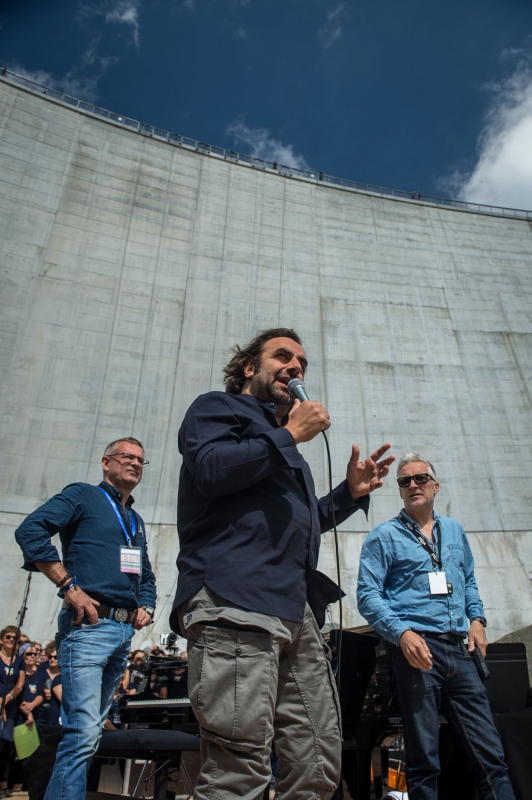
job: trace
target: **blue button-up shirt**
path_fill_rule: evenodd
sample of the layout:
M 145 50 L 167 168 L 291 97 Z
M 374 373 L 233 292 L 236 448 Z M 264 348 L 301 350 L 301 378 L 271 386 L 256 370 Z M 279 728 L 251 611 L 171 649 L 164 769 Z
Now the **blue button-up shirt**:
M 70 575 L 75 575 L 80 587 L 94 599 L 109 606 L 132 609 L 144 605 L 155 607 L 155 580 L 148 557 L 144 524 L 140 516 L 132 510 L 133 497 L 129 497 L 124 509 L 120 492 L 105 481 L 98 486 L 82 483 L 71 484 L 29 515 L 14 533 L 24 555 L 24 569 L 35 570 L 34 562 L 56 562 L 61 560 L 57 550 L 50 538 L 59 533 L 62 546 L 64 566 Z M 136 545 L 141 548 L 142 558 L 141 576 L 120 571 L 120 548 L 126 545 L 126 539 L 115 511 L 102 489 L 112 497 L 130 532 L 133 513 L 137 519 Z
M 177 630 L 175 610 L 205 584 L 222 597 L 248 610 L 282 617 L 298 622 L 303 620 L 306 597 L 306 571 L 317 567 L 321 533 L 333 527 L 329 496 L 317 500 L 310 468 L 300 453 L 290 432 L 277 423 L 276 405 L 247 394 L 234 395 L 222 392 L 211 392 L 196 399 L 187 412 L 179 433 L 179 451 L 183 455 L 178 494 L 178 526 L 180 549 L 177 564 L 179 572 L 177 591 L 170 623 Z M 358 508 L 368 509 L 369 495 L 353 501 L 345 481 L 332 492 L 337 522 L 342 522 Z
M 357 593 L 358 610 L 373 628 L 387 640 L 397 644 L 402 633 L 409 628 L 418 631 L 467 633 L 469 618 L 485 615 L 474 574 L 474 561 L 464 530 L 457 521 L 434 512 L 435 530 L 438 540 L 440 557 L 447 582 L 452 583 L 452 595 L 430 595 L 429 574 L 436 569 L 429 554 L 416 537 L 420 535 L 419 526 L 402 511 L 414 531 L 410 530 L 401 515 L 374 528 L 364 542 L 361 553 Z

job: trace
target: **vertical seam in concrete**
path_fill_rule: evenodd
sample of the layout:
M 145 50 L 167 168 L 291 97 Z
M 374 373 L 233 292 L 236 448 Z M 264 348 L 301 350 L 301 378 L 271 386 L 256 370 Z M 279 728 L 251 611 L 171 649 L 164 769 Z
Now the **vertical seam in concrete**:
M 264 175 L 261 173 L 257 173 L 257 183 L 261 190 L 255 192 L 255 207 L 253 235 L 252 260 L 250 278 L 251 287 L 250 296 L 250 313 L 248 325 L 248 340 L 254 336 L 257 328 L 256 319 L 257 287 L 260 264 L 260 242 L 264 201 Z
M 216 311 L 216 318 L 214 328 L 215 343 L 212 349 L 211 360 L 210 388 L 212 387 L 214 379 L 214 373 L 216 360 L 218 356 L 216 346 L 216 342 L 218 335 L 220 316 L 220 308 L 222 293 L 222 289 L 224 285 L 224 277 L 226 261 L 226 250 L 227 234 L 228 216 L 230 212 L 230 202 L 234 165 L 227 165 L 228 172 L 226 186 L 225 210 L 223 234 L 221 245 L 221 253 Z
M 110 357 L 112 350 L 113 340 L 117 324 L 117 312 L 119 305 L 121 288 L 123 280 L 124 271 L 128 248 L 127 247 L 133 219 L 133 213 L 130 213 L 127 221 L 126 232 L 119 273 L 117 280 L 116 294 L 113 313 L 113 321 L 109 335 L 107 351 L 105 355 L 105 363 L 98 401 L 91 441 L 90 452 L 93 452 L 94 444 L 98 427 L 101 411 L 103 394 L 105 389 Z M 136 154 L 137 158 L 135 183 L 131 203 L 131 212 L 133 210 L 137 193 L 140 173 L 140 147 Z M 87 477 L 90 467 L 90 460 L 87 465 Z
M 187 268 L 187 277 L 185 283 L 183 302 L 183 310 L 181 316 L 181 324 L 179 336 L 179 342 L 175 360 L 175 369 L 169 409 L 169 417 L 167 421 L 167 433 L 161 457 L 161 463 L 162 467 L 159 472 L 159 479 L 155 494 L 155 498 L 154 513 L 159 507 L 159 500 L 165 465 L 169 442 L 169 434 L 171 426 L 177 384 L 183 337 L 183 330 L 185 318 L 186 300 L 188 289 L 188 283 L 190 274 L 191 260 L 193 251 L 198 207 L 202 181 L 202 175 L 204 160 L 200 160 L 200 165 L 197 178 L 197 187 L 195 199 L 195 207 L 193 217 L 189 248 Z M 179 152 L 174 152 L 173 162 L 179 163 Z M 154 515 L 154 521 L 160 522 L 155 519 L 155 512 Z M 174 447 L 178 443 L 173 443 Z
M 282 216 L 281 239 L 281 255 L 279 273 L 279 291 L 278 308 L 277 327 L 284 326 L 281 320 L 281 312 L 283 300 L 283 277 L 285 253 L 285 229 L 286 207 L 286 193 L 288 182 L 283 180 L 282 185 L 282 198 L 281 202 Z
M 158 240 L 155 258 L 155 264 L 151 286 L 151 290 L 148 317 L 146 324 L 141 364 L 137 386 L 132 423 L 132 429 L 134 431 L 137 417 L 138 401 L 141 384 L 142 386 L 144 364 L 147 344 L 151 330 L 151 325 L 153 321 L 153 301 L 157 279 L 161 246 L 162 233 L 164 222 L 168 215 L 169 193 L 170 169 L 166 173 L 165 195 L 164 210 L 160 216 Z M 140 151 L 140 155 L 143 155 L 146 145 L 145 139 Z M 139 163 L 139 175 L 142 167 L 141 163 Z

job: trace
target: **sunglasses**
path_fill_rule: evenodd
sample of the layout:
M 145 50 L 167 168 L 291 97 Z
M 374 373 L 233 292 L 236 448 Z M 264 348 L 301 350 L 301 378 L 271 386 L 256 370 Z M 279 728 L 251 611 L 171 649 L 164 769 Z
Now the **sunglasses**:
M 36 657 L 37 653 L 35 652 L 30 652 L 26 651 L 24 654 L 25 657 L 29 656 L 34 657 Z
M 412 480 L 418 485 L 424 485 L 430 480 L 435 480 L 430 474 L 426 473 L 420 473 L 415 475 L 402 477 L 397 479 L 397 482 L 400 488 L 405 488 L 409 487 Z
M 49 657 L 49 661 L 53 660 L 57 660 L 57 655 L 50 655 Z

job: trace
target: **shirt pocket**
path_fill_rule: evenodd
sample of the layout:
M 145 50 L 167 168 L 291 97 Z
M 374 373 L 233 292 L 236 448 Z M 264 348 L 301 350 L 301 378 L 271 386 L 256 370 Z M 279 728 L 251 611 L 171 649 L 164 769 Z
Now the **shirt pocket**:
M 449 544 L 448 546 L 450 555 L 453 563 L 456 568 L 463 571 L 465 567 L 465 554 L 463 546 L 459 544 Z

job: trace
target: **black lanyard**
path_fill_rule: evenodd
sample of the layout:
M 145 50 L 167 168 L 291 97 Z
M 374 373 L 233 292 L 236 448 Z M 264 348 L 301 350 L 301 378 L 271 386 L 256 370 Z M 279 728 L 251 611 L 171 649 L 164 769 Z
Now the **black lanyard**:
M 414 535 L 420 544 L 426 551 L 432 560 L 433 568 L 436 564 L 443 572 L 443 568 L 441 558 L 441 532 L 437 520 L 434 528 L 435 544 L 439 552 L 431 548 L 428 542 L 418 529 L 415 528 L 406 517 L 402 510 L 399 516 L 405 525 Z M 440 534 L 438 538 L 437 530 L 438 529 Z

